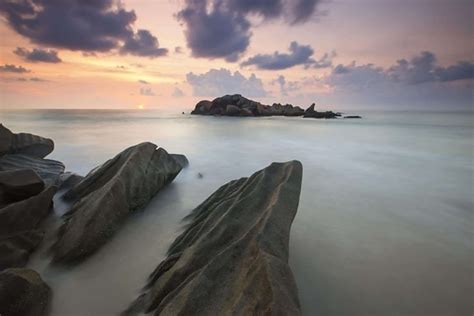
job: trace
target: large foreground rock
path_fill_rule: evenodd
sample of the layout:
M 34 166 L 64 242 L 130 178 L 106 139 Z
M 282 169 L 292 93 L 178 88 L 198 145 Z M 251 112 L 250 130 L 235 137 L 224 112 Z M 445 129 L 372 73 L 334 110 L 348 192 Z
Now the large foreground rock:
M 43 182 L 35 172 L 31 170 L 14 170 L 16 171 L 0 172 L 0 270 L 11 267 L 21 267 L 26 264 L 30 254 L 39 244 L 43 238 L 43 232 L 40 228 L 40 223 L 49 215 L 51 208 L 53 195 L 57 191 L 54 186 L 45 187 Z
M 30 269 L 8 269 L 0 272 L 0 315 L 5 316 L 40 316 L 47 315 L 51 299 L 51 290 L 47 284 L 43 281 L 38 273 Z
M 130 212 L 143 208 L 158 191 L 173 180 L 182 168 L 178 162 L 162 148 L 157 149 L 157 145 L 150 143 L 142 143 L 125 150 L 99 167 L 93 170 L 80 182 L 67 193 L 64 197 L 75 201 L 73 207 L 65 216 L 65 221 L 58 234 L 58 239 L 53 248 L 53 259 L 58 262 L 71 262 L 89 255 L 100 247 L 110 238 Z
M 220 188 L 188 215 L 191 222 L 185 231 L 174 241 L 169 250 L 168 256 L 151 275 L 145 291 L 123 315 L 135 315 L 152 312 L 156 315 L 301 315 L 296 285 L 288 265 L 290 228 L 298 207 L 302 176 L 302 165 L 297 161 L 283 163 L 275 163 L 247 178 L 232 181 Z
M 35 157 L 43 158 L 54 150 L 54 143 L 51 139 L 27 133 L 20 133 L 16 134 L 12 132 L 7 128 L 0 124 L 0 155 L 7 154 L 23 154 Z

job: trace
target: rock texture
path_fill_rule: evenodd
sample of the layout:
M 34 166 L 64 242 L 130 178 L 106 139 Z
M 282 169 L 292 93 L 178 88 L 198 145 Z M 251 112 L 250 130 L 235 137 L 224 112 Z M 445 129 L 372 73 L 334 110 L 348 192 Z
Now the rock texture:
M 51 209 L 53 195 L 57 191 L 54 186 L 45 187 L 43 182 L 35 172 L 31 170 L 16 170 L 7 172 L 0 172 L 0 195 L 1 199 L 0 212 L 0 270 L 10 267 L 21 267 L 25 265 L 31 252 L 38 246 L 43 237 L 43 233 L 40 229 L 40 224 L 43 219 L 47 217 Z
M 79 183 L 66 193 L 65 198 L 75 201 L 71 209 L 65 216 L 65 221 L 58 234 L 58 239 L 53 248 L 53 259 L 57 262 L 72 262 L 89 255 L 100 247 L 110 238 L 130 212 L 143 208 L 158 191 L 173 180 L 183 167 L 163 149 L 151 143 L 142 143 L 125 150 L 99 167 L 93 170 Z
M 301 315 L 295 282 L 288 264 L 290 227 L 298 207 L 302 176 L 302 167 L 300 162 L 293 161 L 285 163 L 275 163 L 247 178 L 232 181 L 220 188 L 187 216 L 190 221 L 189 226 L 174 242 L 169 249 L 168 256 L 151 275 L 144 293 L 122 314 L 127 315 L 135 315 L 154 312 L 155 315 Z
M 0 315 L 5 316 L 40 316 L 47 315 L 51 298 L 51 291 L 48 285 L 43 281 L 38 273 L 33 270 L 27 269 L 8 269 L 0 272 Z
M 54 144 L 52 140 L 48 138 L 44 138 L 39 136 L 27 133 L 20 133 L 16 134 L 12 132 L 7 128 L 0 124 L 0 155 L 7 154 L 23 154 L 39 158 L 43 158 L 47 155 L 52 152 L 54 148 Z
M 61 162 L 49 159 L 39 158 L 32 156 L 21 154 L 8 154 L 0 157 L 0 171 L 9 171 L 21 169 L 29 169 L 33 170 L 40 176 L 47 186 L 50 185 L 57 185 L 61 175 L 64 171 L 65 167 Z
M 289 104 L 284 105 L 278 104 L 268 105 L 264 105 L 258 102 L 246 98 L 237 94 L 235 95 L 227 95 L 217 98 L 212 101 L 204 100 L 197 103 L 191 114 L 206 115 L 240 116 L 242 117 L 255 116 L 301 116 L 304 114 L 304 110 L 299 107 L 295 107 Z
M 332 119 L 341 116 L 341 114 L 330 111 L 320 112 L 315 110 L 315 104 L 313 103 L 304 113 L 303 117 L 306 118 L 315 118 L 322 119 L 320 118 Z

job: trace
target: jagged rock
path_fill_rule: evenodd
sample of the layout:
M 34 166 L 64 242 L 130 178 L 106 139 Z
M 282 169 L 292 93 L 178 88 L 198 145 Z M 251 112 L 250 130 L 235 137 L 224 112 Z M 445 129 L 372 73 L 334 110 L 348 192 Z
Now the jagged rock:
M 99 167 L 93 170 L 78 184 L 65 194 L 65 198 L 75 200 L 73 207 L 65 216 L 65 221 L 59 231 L 57 240 L 53 247 L 53 259 L 57 262 L 72 262 L 85 257 L 99 248 L 110 238 L 130 212 L 143 208 L 158 191 L 173 180 L 182 168 L 178 162 L 162 148 L 156 149 L 157 145 L 147 142 L 130 147 Z
M 32 169 L 18 169 L 20 170 L 0 171 L 0 208 L 11 203 L 26 199 L 43 191 L 44 187 L 44 183 L 38 175 Z
M 54 150 L 54 142 L 50 139 L 27 133 L 19 133 L 17 134 L 13 133 L 7 128 L 0 124 L 0 155 L 7 154 L 23 154 L 39 158 L 43 158 Z
M 29 269 L 8 269 L 0 272 L 0 315 L 5 316 L 40 316 L 47 315 L 51 298 L 51 290 L 48 285 L 44 282 L 36 271 Z
M 137 315 L 141 313 L 153 313 L 159 315 L 301 315 L 296 285 L 288 264 L 290 227 L 298 207 L 302 176 L 302 167 L 300 162 L 292 161 L 285 163 L 275 163 L 247 178 L 232 181 L 220 188 L 187 216 L 191 222 L 187 228 L 174 242 L 169 249 L 168 256 L 151 275 L 145 291 L 123 315 Z
M 341 115 L 330 111 L 320 112 L 315 110 L 315 104 L 313 103 L 304 113 L 303 117 L 306 118 L 325 118 L 327 119 L 336 118 Z
M 57 185 L 59 180 L 60 175 L 64 172 L 65 167 L 61 162 L 53 160 L 40 158 L 22 154 L 8 154 L 0 157 L 0 171 L 8 171 L 22 169 L 32 169 L 40 176 L 47 186 L 50 185 Z

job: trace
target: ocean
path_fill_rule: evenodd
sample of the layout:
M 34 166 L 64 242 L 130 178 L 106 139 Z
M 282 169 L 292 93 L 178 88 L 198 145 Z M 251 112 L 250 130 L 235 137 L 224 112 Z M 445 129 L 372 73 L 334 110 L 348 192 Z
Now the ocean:
M 67 268 L 51 266 L 45 249 L 37 250 L 28 266 L 36 269 L 53 289 L 52 316 L 117 315 L 138 295 L 148 276 L 165 256 L 167 248 L 183 229 L 182 218 L 218 188 L 230 180 L 250 175 L 275 161 L 301 160 L 303 167 L 303 181 L 299 208 L 291 230 L 290 249 L 290 264 L 296 280 L 304 315 L 472 315 L 474 291 L 474 183 L 474 116 L 472 112 L 442 112 L 352 111 L 363 116 L 362 120 L 324 120 L 276 117 L 256 118 L 205 117 L 150 111 L 87 110 L 27 110 L 0 112 L 0 121 L 15 132 L 28 132 L 51 138 L 55 141 L 55 151 L 48 157 L 62 161 L 68 170 L 82 175 L 127 147 L 145 141 L 150 141 L 172 153 L 186 154 L 191 164 L 171 184 L 159 193 L 143 211 L 132 215 L 114 237 L 94 255 L 79 265 Z M 63 211 L 58 200 L 55 211 L 59 216 Z

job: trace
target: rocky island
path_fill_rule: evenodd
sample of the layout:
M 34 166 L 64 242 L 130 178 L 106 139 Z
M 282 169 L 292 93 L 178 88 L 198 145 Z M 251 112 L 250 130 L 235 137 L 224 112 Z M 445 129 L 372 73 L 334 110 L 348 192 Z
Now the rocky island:
M 275 103 L 271 105 L 265 105 L 256 101 L 248 99 L 239 94 L 232 95 L 227 95 L 217 98 L 212 101 L 204 100 L 198 102 L 191 114 L 198 115 L 228 116 L 239 117 L 250 117 L 273 116 L 300 116 L 305 118 L 330 119 L 341 117 L 341 113 L 329 111 L 316 111 L 314 103 L 305 110 L 298 106 L 294 106 L 290 104 L 283 105 L 279 103 Z M 345 117 L 349 119 L 353 117 Z

